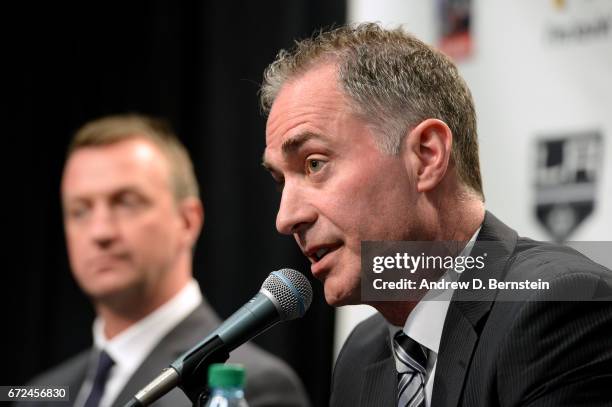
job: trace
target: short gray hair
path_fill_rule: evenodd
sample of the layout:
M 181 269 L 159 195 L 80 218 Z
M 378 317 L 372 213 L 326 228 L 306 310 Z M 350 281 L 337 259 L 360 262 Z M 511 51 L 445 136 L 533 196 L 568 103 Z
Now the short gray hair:
M 362 23 L 319 32 L 311 38 L 296 42 L 292 49 L 279 51 L 275 61 L 266 68 L 260 92 L 261 107 L 268 114 L 283 84 L 305 73 L 317 64 L 331 62 L 336 64 L 340 87 L 352 102 L 353 111 L 364 118 L 375 130 L 379 147 L 388 154 L 399 154 L 402 141 L 408 130 L 428 118 L 434 118 L 444 121 L 452 131 L 453 141 L 451 160 L 455 163 L 459 177 L 467 186 L 482 196 L 483 192 L 479 164 L 475 109 L 471 93 L 455 66 L 445 55 L 399 28 L 388 30 L 375 23 Z

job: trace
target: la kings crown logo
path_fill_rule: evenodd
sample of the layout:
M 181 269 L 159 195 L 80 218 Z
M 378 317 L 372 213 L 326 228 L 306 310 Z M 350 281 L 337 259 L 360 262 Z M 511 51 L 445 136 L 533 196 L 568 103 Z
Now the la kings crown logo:
M 556 241 L 565 241 L 570 235 L 592 212 L 595 206 L 596 188 L 601 164 L 602 138 L 600 133 L 596 131 L 574 133 L 543 137 L 537 143 L 537 164 L 535 185 L 536 191 L 536 215 L 539 221 Z

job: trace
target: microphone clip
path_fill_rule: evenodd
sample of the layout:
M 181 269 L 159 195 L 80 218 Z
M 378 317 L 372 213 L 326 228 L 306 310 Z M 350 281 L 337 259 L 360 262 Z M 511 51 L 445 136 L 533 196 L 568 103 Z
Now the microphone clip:
M 194 406 L 203 406 L 207 400 L 210 392 L 208 386 L 208 369 L 211 364 L 218 363 L 225 363 L 229 357 L 229 353 L 225 344 L 217 334 L 213 337 L 208 339 L 206 344 L 194 353 L 185 355 L 181 358 L 182 362 L 182 372 L 179 387 L 191 401 Z

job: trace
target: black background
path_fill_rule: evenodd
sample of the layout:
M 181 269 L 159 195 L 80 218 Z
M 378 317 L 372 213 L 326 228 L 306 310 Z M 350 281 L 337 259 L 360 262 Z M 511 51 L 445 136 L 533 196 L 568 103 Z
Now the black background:
M 37 373 L 91 345 L 92 307 L 73 281 L 68 268 L 59 201 L 59 185 L 67 144 L 74 131 L 86 121 L 108 114 L 135 112 L 167 117 L 191 153 L 201 187 L 206 214 L 204 230 L 196 250 L 194 273 L 205 295 L 224 319 L 251 297 L 271 270 L 292 266 L 310 277 L 308 264 L 290 237 L 277 235 L 274 224 L 279 197 L 272 182 L 260 164 L 265 145 L 265 118 L 260 112 L 257 93 L 263 69 L 281 48 L 291 46 L 294 39 L 308 36 L 319 27 L 344 23 L 345 3 L 341 1 L 213 1 L 215 2 L 126 1 L 114 4 L 108 1 L 25 3 L 5 9 L 3 18 L 10 28 L 4 34 L 4 65 L 15 69 L 4 75 L 5 89 L 16 89 L 15 94 L 4 98 L 8 108 L 3 145 L 4 202 L 5 206 L 3 293 L 5 329 L 2 334 L 2 385 L 21 385 Z M 307 317 L 281 325 L 262 335 L 256 342 L 289 362 L 301 376 L 315 405 L 327 405 L 332 359 L 333 309 L 324 303 L 320 282 L 314 281 L 315 297 Z

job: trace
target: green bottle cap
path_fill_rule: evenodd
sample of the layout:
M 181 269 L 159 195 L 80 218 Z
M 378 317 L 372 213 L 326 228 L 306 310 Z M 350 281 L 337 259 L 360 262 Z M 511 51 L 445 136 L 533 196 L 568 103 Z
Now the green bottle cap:
M 234 388 L 238 387 L 242 388 L 244 386 L 245 378 L 245 370 L 243 366 L 239 364 L 213 364 L 209 366 L 208 375 L 208 383 L 210 388 Z

